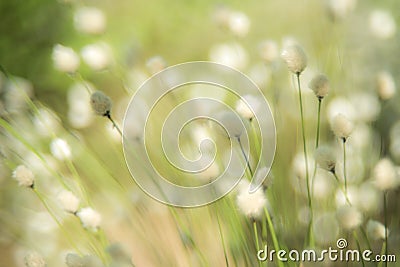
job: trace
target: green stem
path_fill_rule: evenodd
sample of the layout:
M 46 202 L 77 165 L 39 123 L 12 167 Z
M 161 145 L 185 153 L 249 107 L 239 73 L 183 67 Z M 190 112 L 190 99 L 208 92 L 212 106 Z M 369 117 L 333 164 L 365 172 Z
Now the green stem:
M 275 250 L 278 251 L 280 250 L 279 242 L 278 241 L 270 215 L 268 210 L 267 207 L 264 207 L 264 211 L 266 216 L 269 228 L 271 233 L 271 237 L 274 245 Z M 284 267 L 283 263 L 280 261 L 278 261 L 278 266 L 280 267 Z
M 385 234 L 385 254 L 387 257 L 388 253 L 388 226 L 387 209 L 387 191 L 385 191 L 384 194 L 384 200 L 383 198 L 384 204 L 384 216 Z M 385 261 L 384 265 L 387 267 L 387 261 Z
M 323 98 L 318 97 L 318 106 L 317 121 L 316 138 L 315 149 L 317 149 L 319 145 L 320 127 L 320 115 L 321 111 L 322 101 Z M 314 169 L 311 184 L 311 192 L 314 192 L 314 185 L 317 169 L 317 162 L 315 159 L 314 164 Z
M 385 240 L 382 244 L 382 246 L 381 250 L 380 255 L 383 255 L 387 249 L 387 244 Z M 384 263 L 381 261 L 380 261 L 378 265 L 378 267 L 381 267 Z M 387 262 L 385 262 L 386 267 L 387 266 Z
M 356 232 L 356 230 L 354 230 L 353 233 L 354 238 L 356 242 L 357 248 L 360 254 L 362 254 L 362 252 L 358 236 Z M 365 267 L 365 263 L 363 257 L 361 257 L 362 266 Z
M 256 245 L 256 250 L 257 252 L 260 248 L 259 241 L 258 237 L 257 224 L 255 220 L 253 220 L 253 226 L 254 234 Z M 261 267 L 262 265 L 260 260 L 258 260 L 259 266 Z
M 344 187 L 346 198 L 347 196 L 347 182 L 346 165 L 346 139 L 342 139 L 343 141 L 343 165 L 344 181 Z
M 312 195 L 311 197 L 310 186 L 309 175 L 308 162 L 306 145 L 305 128 L 304 116 L 303 111 L 302 96 L 300 82 L 300 73 L 297 73 L 298 94 L 299 96 L 300 113 L 301 117 L 302 138 L 303 140 L 303 150 L 305 159 L 306 175 L 306 183 L 307 189 L 308 203 L 310 210 L 310 219 L 308 233 L 308 237 L 309 245 L 313 246 L 312 226 L 313 220 Z
M 245 158 L 246 164 L 247 164 L 247 168 L 248 168 L 252 178 L 253 176 L 253 172 L 249 162 L 249 160 L 244 150 L 242 143 L 240 139 L 240 137 L 237 137 L 238 142 L 242 153 L 244 158 Z
M 116 123 L 112 118 L 110 113 L 108 111 L 105 116 L 112 122 L 114 128 L 117 130 L 121 137 L 123 136 L 122 132 L 119 127 Z
M 219 234 L 221 239 L 221 243 L 223 248 L 224 255 L 226 266 L 229 267 L 229 263 L 228 259 L 227 252 L 224 240 L 224 238 L 220 221 L 219 216 L 217 210 L 215 210 L 215 213 L 218 225 Z
M 75 243 L 71 240 L 69 232 L 68 234 L 59 220 L 58 220 L 50 208 L 45 199 L 43 195 L 35 188 L 32 189 L 45 208 L 54 221 L 55 221 L 65 237 L 71 245 L 79 255 L 82 255 L 82 253 L 78 248 Z
M 340 182 L 340 181 L 336 173 L 334 172 L 332 172 L 335 178 L 339 185 L 340 189 L 341 190 L 345 197 L 346 202 L 351 206 L 352 206 L 352 205 L 345 191 L 345 190 Z

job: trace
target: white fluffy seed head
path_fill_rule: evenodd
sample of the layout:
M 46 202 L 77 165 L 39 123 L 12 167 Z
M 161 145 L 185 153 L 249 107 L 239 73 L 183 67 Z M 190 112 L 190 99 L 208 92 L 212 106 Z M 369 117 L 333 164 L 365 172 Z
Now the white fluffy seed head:
M 58 196 L 58 200 L 59 200 L 61 204 L 63 209 L 68 212 L 72 213 L 76 213 L 78 211 L 79 207 L 80 201 L 72 192 L 65 190 L 61 192 L 60 192 Z
M 230 138 L 237 138 L 241 136 L 244 133 L 245 129 L 243 122 L 239 116 L 232 112 L 221 112 L 218 116 L 218 121 L 221 125 L 221 126 L 225 128 L 226 132 L 224 133 Z
M 77 212 L 77 215 L 81 221 L 82 225 L 86 228 L 93 228 L 95 229 L 100 226 L 101 222 L 102 219 L 100 214 L 96 211 L 93 209 L 89 207 L 85 207 L 87 208 L 83 208 Z
M 105 69 L 109 67 L 112 62 L 111 50 L 109 46 L 107 44 L 103 43 L 93 43 L 95 44 L 90 44 L 84 47 L 81 51 L 81 55 L 83 59 L 83 60 L 92 70 L 96 71 L 100 71 Z
M 375 240 L 381 240 L 385 239 L 385 226 L 381 223 L 377 221 L 373 220 L 369 220 L 366 227 L 367 233 L 369 237 Z
M 267 63 L 271 63 L 278 59 L 279 57 L 279 49 L 278 45 L 275 41 L 271 40 L 264 40 L 259 46 L 259 53 L 262 59 Z
M 72 48 L 64 46 L 60 44 L 58 44 L 53 47 L 52 58 L 54 66 L 57 70 L 68 73 L 74 73 L 79 68 L 80 62 L 79 56 L 78 56 Z
M 380 39 L 387 39 L 394 36 L 396 32 L 396 22 L 393 17 L 388 11 L 382 10 L 376 10 L 372 11 L 369 17 L 369 25 L 371 33 L 376 37 Z
M 353 130 L 354 126 L 352 122 L 345 116 L 343 114 L 339 113 L 332 119 L 331 126 L 332 130 L 337 137 L 342 139 L 345 140 L 349 137 Z
M 46 262 L 42 256 L 39 253 L 35 252 L 30 252 L 24 257 L 25 265 L 28 267 L 45 267 L 47 266 Z
M 262 215 L 263 210 L 267 203 L 267 200 L 261 187 L 257 191 L 253 193 L 249 193 L 249 183 L 246 181 L 241 181 L 239 185 L 239 191 L 237 197 L 237 204 L 241 212 L 245 215 L 251 218 L 258 218 Z
M 377 85 L 376 89 L 379 96 L 382 100 L 387 100 L 391 98 L 395 95 L 396 91 L 396 85 L 393 77 L 389 72 L 385 71 L 382 71 L 378 73 L 377 78 Z
M 337 211 L 337 218 L 340 224 L 343 228 L 347 230 L 351 230 L 357 227 L 361 224 L 363 220 L 363 216 L 361 212 L 356 208 L 353 206 L 349 206 L 346 205 L 339 207 Z
M 31 170 L 24 166 L 24 165 L 20 165 L 13 171 L 12 176 L 18 183 L 19 186 L 26 187 L 32 187 L 34 184 L 34 175 Z
M 90 103 L 93 110 L 97 115 L 102 116 L 106 116 L 110 114 L 112 106 L 112 102 L 110 98 L 102 92 L 100 91 L 96 91 L 91 95 L 90 99 Z
M 309 85 L 310 89 L 312 89 L 317 97 L 320 99 L 324 98 L 328 93 L 329 91 L 329 81 L 327 77 L 323 74 L 318 74 L 310 81 Z
M 249 31 L 250 27 L 250 20 L 247 15 L 241 12 L 234 11 L 229 14 L 228 23 L 229 30 L 235 35 L 239 37 L 243 37 L 246 36 Z
M 289 70 L 295 74 L 300 74 L 306 68 L 307 64 L 307 57 L 303 49 L 300 45 L 294 44 L 295 45 L 290 45 L 286 47 L 283 51 L 281 55 L 284 61 L 285 61 L 287 65 Z
M 385 158 L 378 161 L 373 170 L 373 173 L 374 183 L 377 188 L 383 191 L 384 191 L 396 188 L 399 184 L 399 179 L 396 172 L 395 168 L 391 160 L 387 158 Z
M 71 157 L 71 151 L 70 147 L 67 142 L 63 139 L 59 138 L 54 138 L 50 144 L 50 150 L 52 155 L 56 158 L 60 160 L 64 160 L 72 158 Z
M 90 34 L 99 34 L 104 32 L 106 25 L 106 19 L 103 13 L 100 9 L 93 7 L 80 7 L 76 12 L 74 16 L 74 22 L 76 30 L 83 33 Z
M 336 158 L 333 149 L 327 146 L 319 146 L 316 150 L 314 155 L 317 163 L 320 167 L 321 168 L 333 173 L 335 172 L 336 162 Z
M 254 96 L 250 95 L 245 95 L 244 97 L 243 95 L 243 100 L 239 99 L 236 104 L 236 110 L 242 117 L 246 119 L 250 119 L 254 118 L 255 114 L 253 112 L 254 109 L 254 112 L 258 109 L 260 105 L 260 101 Z

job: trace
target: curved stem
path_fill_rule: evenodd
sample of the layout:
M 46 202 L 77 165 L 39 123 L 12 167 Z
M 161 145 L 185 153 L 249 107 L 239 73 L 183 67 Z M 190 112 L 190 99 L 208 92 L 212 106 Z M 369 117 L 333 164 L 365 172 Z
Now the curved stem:
M 347 196 L 347 182 L 346 165 L 346 139 L 343 139 L 343 165 L 344 181 L 344 187 L 346 198 Z
M 265 206 L 264 209 L 264 211 L 266 216 L 268 225 L 270 230 L 271 236 L 274 246 L 275 250 L 278 251 L 280 250 L 279 242 L 278 241 L 270 215 L 268 210 Z M 279 267 L 283 267 L 284 266 L 282 262 L 283 261 L 277 261 Z
M 237 136 L 237 138 L 241 151 L 246 162 L 246 164 L 248 168 L 251 175 L 252 178 L 253 176 L 253 172 L 249 162 L 249 160 L 244 150 L 242 143 L 239 136 L 238 138 Z
M 218 213 L 215 209 L 215 212 L 218 225 L 218 228 L 220 236 L 223 249 L 225 261 L 227 267 L 229 267 L 229 263 L 228 259 L 227 252 L 224 240 L 224 238 L 221 225 Z
M 387 193 L 385 190 L 384 195 L 384 200 L 383 198 L 384 204 L 384 215 L 385 233 L 385 254 L 387 257 L 388 253 L 388 226 L 387 209 Z M 387 267 L 387 261 L 385 261 L 384 265 Z
M 254 234 L 256 245 L 256 251 L 258 251 L 260 249 L 258 236 L 257 225 L 256 221 L 254 219 L 253 222 L 253 226 Z M 261 267 L 262 265 L 260 260 L 258 260 L 259 266 Z
M 303 110 L 302 98 L 300 82 L 300 73 L 297 73 L 297 79 L 298 89 L 299 101 L 301 120 L 302 135 L 303 143 L 303 151 L 305 159 L 306 175 L 307 197 L 308 195 L 308 205 L 310 209 L 310 219 L 308 233 L 308 241 L 310 245 L 313 245 L 312 229 L 313 217 L 312 198 L 310 188 L 308 162 L 306 144 L 305 130 L 305 126 Z
M 317 121 L 316 138 L 315 149 L 317 149 L 319 145 L 320 127 L 320 117 L 322 102 L 322 98 L 319 98 L 318 96 L 318 106 Z M 314 169 L 311 184 L 311 192 L 313 192 L 314 188 L 314 183 L 316 175 L 317 169 L 317 163 L 315 159 L 314 164 Z
M 112 118 L 110 113 L 108 111 L 105 115 L 112 123 L 114 128 L 118 131 L 122 138 L 123 135 L 122 132 L 119 127 L 116 123 Z

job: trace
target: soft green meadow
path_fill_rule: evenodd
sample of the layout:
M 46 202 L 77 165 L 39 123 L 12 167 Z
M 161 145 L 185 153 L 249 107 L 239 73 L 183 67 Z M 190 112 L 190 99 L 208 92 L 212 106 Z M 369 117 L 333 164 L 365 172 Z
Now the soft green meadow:
M 28 0 L 30 1 L 1 1 L 0 53 L 0 266 L 32 267 L 55 266 L 77 267 L 182 266 L 398 266 L 400 246 L 400 107 L 397 86 L 400 82 L 400 34 L 400 4 L 397 0 L 374 1 L 367 0 L 241 1 L 128 1 Z M 276 137 L 275 157 L 270 172 L 265 158 L 260 158 L 261 136 L 274 129 L 258 129 L 253 112 L 262 101 L 252 96 L 230 94 L 220 88 L 198 84 L 186 86 L 164 96 L 152 110 L 152 116 L 146 117 L 153 104 L 144 100 L 135 120 L 124 122 L 124 115 L 132 97 L 146 80 L 168 67 L 190 61 L 213 61 L 237 69 L 253 80 L 267 100 L 274 118 Z M 205 206 L 193 208 L 181 208 L 163 204 L 143 192 L 129 172 L 123 150 L 123 135 L 134 142 L 146 141 L 147 151 L 159 172 L 167 181 L 184 186 L 201 186 L 212 182 L 224 172 L 231 152 L 240 159 L 237 169 L 245 171 L 242 180 L 227 196 Z M 206 169 L 192 175 L 183 172 L 166 160 L 160 135 L 165 119 L 179 104 L 200 96 L 216 99 L 228 106 L 244 124 L 249 143 L 243 141 L 244 132 L 230 136 L 214 120 L 196 119 L 180 132 L 179 147 L 174 153 L 190 162 L 204 156 L 213 162 Z M 360 261 L 332 260 L 327 255 L 317 262 L 301 258 L 303 250 L 315 250 L 317 261 L 322 251 L 331 249 L 359 252 Z M 238 126 L 205 103 L 192 108 L 219 116 L 221 125 L 236 132 Z M 249 194 L 248 185 L 253 176 L 266 179 L 257 191 Z M 258 256 L 266 256 L 264 249 L 276 250 L 272 260 L 259 261 Z M 138 153 L 132 168 L 143 166 L 143 154 Z M 136 125 L 146 120 L 149 126 L 145 133 Z M 285 250 L 287 261 L 278 260 L 278 250 Z M 387 261 L 378 262 L 375 255 L 387 255 Z M 360 256 L 369 249 L 371 261 Z M 299 258 L 289 251 L 299 250 Z M 262 168 L 253 173 L 259 161 Z

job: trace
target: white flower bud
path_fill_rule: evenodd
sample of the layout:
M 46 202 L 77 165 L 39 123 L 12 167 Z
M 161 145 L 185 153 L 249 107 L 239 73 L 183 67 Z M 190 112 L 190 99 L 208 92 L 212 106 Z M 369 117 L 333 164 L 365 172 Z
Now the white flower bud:
M 309 84 L 309 88 L 313 90 L 316 96 L 320 99 L 322 99 L 328 94 L 329 90 L 329 81 L 327 77 L 323 74 L 318 74 L 311 80 Z
M 394 166 L 392 162 L 392 161 L 387 158 L 384 158 L 379 161 L 375 166 L 373 170 L 373 173 L 374 183 L 377 188 L 383 191 L 384 191 L 396 188 L 399 184 L 399 180 Z
M 77 215 L 81 221 L 81 222 L 85 228 L 96 228 L 100 226 L 101 222 L 102 219 L 100 214 L 96 211 L 93 209 L 89 207 L 85 207 L 87 208 L 83 208 L 77 212 Z
M 281 55 L 283 59 L 286 63 L 287 65 L 289 70 L 295 74 L 300 74 L 306 68 L 307 64 L 307 57 L 302 47 L 298 45 L 291 45 L 286 47 L 283 51 Z
M 333 119 L 331 123 L 331 126 L 332 130 L 337 137 L 342 139 L 345 140 L 349 137 L 353 130 L 354 126 L 352 122 L 346 117 L 343 114 L 339 113 Z
M 261 57 L 265 62 L 269 63 L 273 62 L 277 59 L 279 58 L 279 49 L 278 45 L 275 41 L 271 40 L 266 40 L 260 44 L 259 48 L 259 52 Z
M 253 193 L 249 193 L 249 182 L 242 180 L 239 185 L 239 192 L 237 196 L 237 204 L 241 212 L 245 215 L 251 218 L 257 218 L 261 216 L 263 210 L 267 203 L 267 200 L 261 187 L 257 191 Z
M 112 103 L 111 99 L 101 91 L 96 91 L 91 95 L 90 100 L 91 105 L 93 110 L 97 115 L 101 116 L 105 116 L 109 115 L 111 111 Z
M 83 33 L 90 34 L 99 34 L 104 32 L 106 25 L 106 20 L 104 15 L 102 11 L 94 7 L 82 7 L 77 10 L 74 16 L 74 22 L 76 30 Z
M 349 206 L 345 205 L 346 206 L 341 206 L 337 211 L 337 218 L 340 224 L 344 229 L 349 230 L 355 229 L 357 227 L 362 223 L 363 219 L 363 215 L 353 206 Z
M 369 237 L 375 240 L 381 240 L 385 239 L 385 226 L 381 223 L 377 221 L 373 220 L 369 220 L 366 227 L 366 230 Z
M 335 172 L 336 162 L 336 158 L 332 149 L 326 146 L 319 146 L 316 150 L 314 155 L 317 163 L 320 167 L 321 168 L 333 173 Z
M 72 192 L 65 190 L 58 194 L 58 200 L 59 200 L 61 204 L 63 209 L 68 212 L 72 213 L 76 213 L 77 212 L 79 207 L 80 201 Z
M 108 45 L 104 43 L 94 43 L 96 44 L 91 44 L 86 46 L 81 50 L 81 54 L 84 62 L 91 68 L 96 71 L 100 71 L 106 69 L 110 65 L 112 60 L 111 53 L 110 49 Z
M 66 141 L 60 138 L 55 138 L 50 144 L 50 150 L 52 155 L 56 158 L 60 160 L 64 160 L 72 158 L 71 157 L 71 151 L 70 147 Z
M 393 36 L 396 32 L 396 22 L 393 17 L 388 11 L 380 10 L 375 10 L 371 12 L 369 19 L 369 26 L 371 31 L 374 36 L 380 39 L 387 39 Z
M 78 55 L 76 54 L 72 48 L 64 46 L 60 44 L 58 44 L 54 46 L 52 54 L 53 64 L 54 62 L 54 67 L 58 70 L 63 72 L 72 73 L 76 72 L 80 64 L 80 60 Z
M 385 71 L 382 71 L 378 73 L 377 78 L 377 90 L 379 97 L 383 100 L 387 100 L 391 98 L 395 95 L 396 91 L 396 85 L 393 77 L 389 72 Z
M 15 180 L 17 180 L 19 186 L 28 187 L 32 187 L 34 184 L 34 175 L 31 170 L 24 166 L 24 165 L 20 165 L 13 171 L 12 176 Z
M 241 99 L 237 101 L 236 106 L 236 110 L 243 118 L 251 120 L 255 115 L 253 112 L 254 109 L 254 112 L 258 109 L 260 105 L 260 101 L 254 96 L 250 95 L 246 95 L 242 97 L 244 100 Z
M 26 255 L 24 259 L 25 261 L 25 265 L 28 267 L 45 267 L 47 266 L 46 262 L 41 255 L 36 252 L 31 252 Z
M 236 114 L 232 112 L 223 112 L 219 114 L 218 115 L 218 121 L 223 128 L 227 131 L 223 133 L 225 134 L 230 138 L 239 138 L 245 131 L 245 127 L 243 122 L 240 117 Z M 220 129 L 220 127 L 217 128 Z
M 247 15 L 241 12 L 231 12 L 229 15 L 228 26 L 230 31 L 235 35 L 239 37 L 243 37 L 246 36 L 249 31 L 250 25 L 250 21 Z

